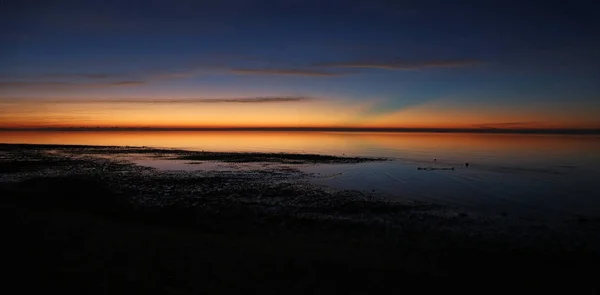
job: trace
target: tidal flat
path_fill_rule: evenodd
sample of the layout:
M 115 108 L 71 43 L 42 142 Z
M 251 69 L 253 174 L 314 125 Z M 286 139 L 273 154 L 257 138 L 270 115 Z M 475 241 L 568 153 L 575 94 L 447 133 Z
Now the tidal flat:
M 233 153 L 126 147 L 0 144 L 0 203 L 7 230 L 8 264 L 14 275 L 36 287 L 89 294 L 96 293 L 196 294 L 200 292 L 323 293 L 369 293 L 387 291 L 406 291 L 408 287 L 478 289 L 473 282 L 492 283 L 500 288 L 520 285 L 549 290 L 561 285 L 587 292 L 598 290 L 600 219 L 577 219 L 553 223 L 542 220 L 484 216 L 433 203 L 390 200 L 366 191 L 332 189 L 309 182 L 311 175 L 295 167 L 299 165 L 359 164 L 389 159 L 277 153 Z M 164 170 L 134 164 L 138 158 L 181 161 L 193 166 L 209 163 L 227 163 L 226 169 Z

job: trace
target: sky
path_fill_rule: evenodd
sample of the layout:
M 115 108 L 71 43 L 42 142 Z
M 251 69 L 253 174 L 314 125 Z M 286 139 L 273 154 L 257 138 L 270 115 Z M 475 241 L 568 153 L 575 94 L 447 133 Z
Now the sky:
M 158 0 L 53 1 L 3 0 L 0 4 L 0 128 L 91 127 L 304 127 L 417 128 L 600 129 L 600 20 L 597 16 L 594 1 L 498 1 L 445 1 L 437 0 L 404 1 L 222 0 L 218 1 Z

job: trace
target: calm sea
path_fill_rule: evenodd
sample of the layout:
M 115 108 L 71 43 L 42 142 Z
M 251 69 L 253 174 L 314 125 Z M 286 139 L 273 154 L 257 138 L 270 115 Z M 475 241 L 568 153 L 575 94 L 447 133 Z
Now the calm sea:
M 305 165 L 300 168 L 324 176 L 315 179 L 315 183 L 346 189 L 355 189 L 373 192 L 389 198 L 430 201 L 469 209 L 526 216 L 530 215 L 553 216 L 600 216 L 600 135 L 553 135 L 434 133 L 367 133 L 345 132 L 154 132 L 0 132 L 0 143 L 26 143 L 142 146 L 214 151 L 245 151 L 315 153 L 352 156 L 367 156 L 388 157 L 394 161 L 346 165 Z M 420 170 L 417 168 L 453 168 L 454 170 Z

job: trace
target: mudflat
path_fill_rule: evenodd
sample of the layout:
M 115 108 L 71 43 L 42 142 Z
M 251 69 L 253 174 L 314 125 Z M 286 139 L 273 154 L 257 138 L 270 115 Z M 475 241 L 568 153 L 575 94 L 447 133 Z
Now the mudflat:
M 23 291 L 33 288 L 90 294 L 100 293 L 195 294 L 203 292 L 226 293 L 374 293 L 386 291 L 416 292 L 420 290 L 457 288 L 477 291 L 528 286 L 537 289 L 554 290 L 560 284 L 572 291 L 591 292 L 598 290 L 600 219 L 574 220 L 558 224 L 540 220 L 505 217 L 487 217 L 432 203 L 392 201 L 365 192 L 336 190 L 312 184 L 295 165 L 355 163 L 387 159 L 275 153 L 220 153 L 134 147 L 119 147 L 0 144 L 0 206 L 6 225 L 7 266 Z M 190 165 L 208 161 L 230 163 L 227 170 L 165 171 L 133 164 L 127 157 L 141 157 L 189 161 Z

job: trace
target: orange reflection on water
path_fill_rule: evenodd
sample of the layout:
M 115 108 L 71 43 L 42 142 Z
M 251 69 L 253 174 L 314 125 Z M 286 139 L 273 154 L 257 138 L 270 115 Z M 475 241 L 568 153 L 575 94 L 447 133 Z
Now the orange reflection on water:
M 538 134 L 496 134 L 474 133 L 361 133 L 361 138 L 382 147 L 396 148 L 402 146 L 410 146 L 416 149 L 437 149 L 473 151 L 478 150 L 519 151 L 535 150 L 539 151 L 544 150 L 581 149 L 585 150 L 592 147 L 590 144 L 597 147 L 598 141 L 598 136 L 592 136 L 556 135 Z
M 396 157 L 422 157 L 451 158 L 484 155 L 508 158 L 546 157 L 555 159 L 575 157 L 584 157 L 590 160 L 600 162 L 600 137 L 596 136 L 504 134 L 438 133 L 331 132 L 272 132 L 176 131 L 84 131 L 80 132 L 36 131 L 0 131 L 0 143 L 68 144 L 124 146 L 144 146 L 216 151 L 251 151 L 317 153 Z
M 180 131 L 88 131 L 79 132 L 71 131 L 66 132 L 50 131 L 10 131 L 8 132 L 0 132 L 0 142 L 8 143 L 59 144 L 100 145 L 111 146 L 140 146 L 161 147 L 182 148 L 198 150 L 225 151 L 250 151 L 263 150 L 268 151 L 272 150 L 291 151 L 327 151 L 334 147 L 345 147 L 344 137 L 336 136 L 323 132 L 244 132 Z

